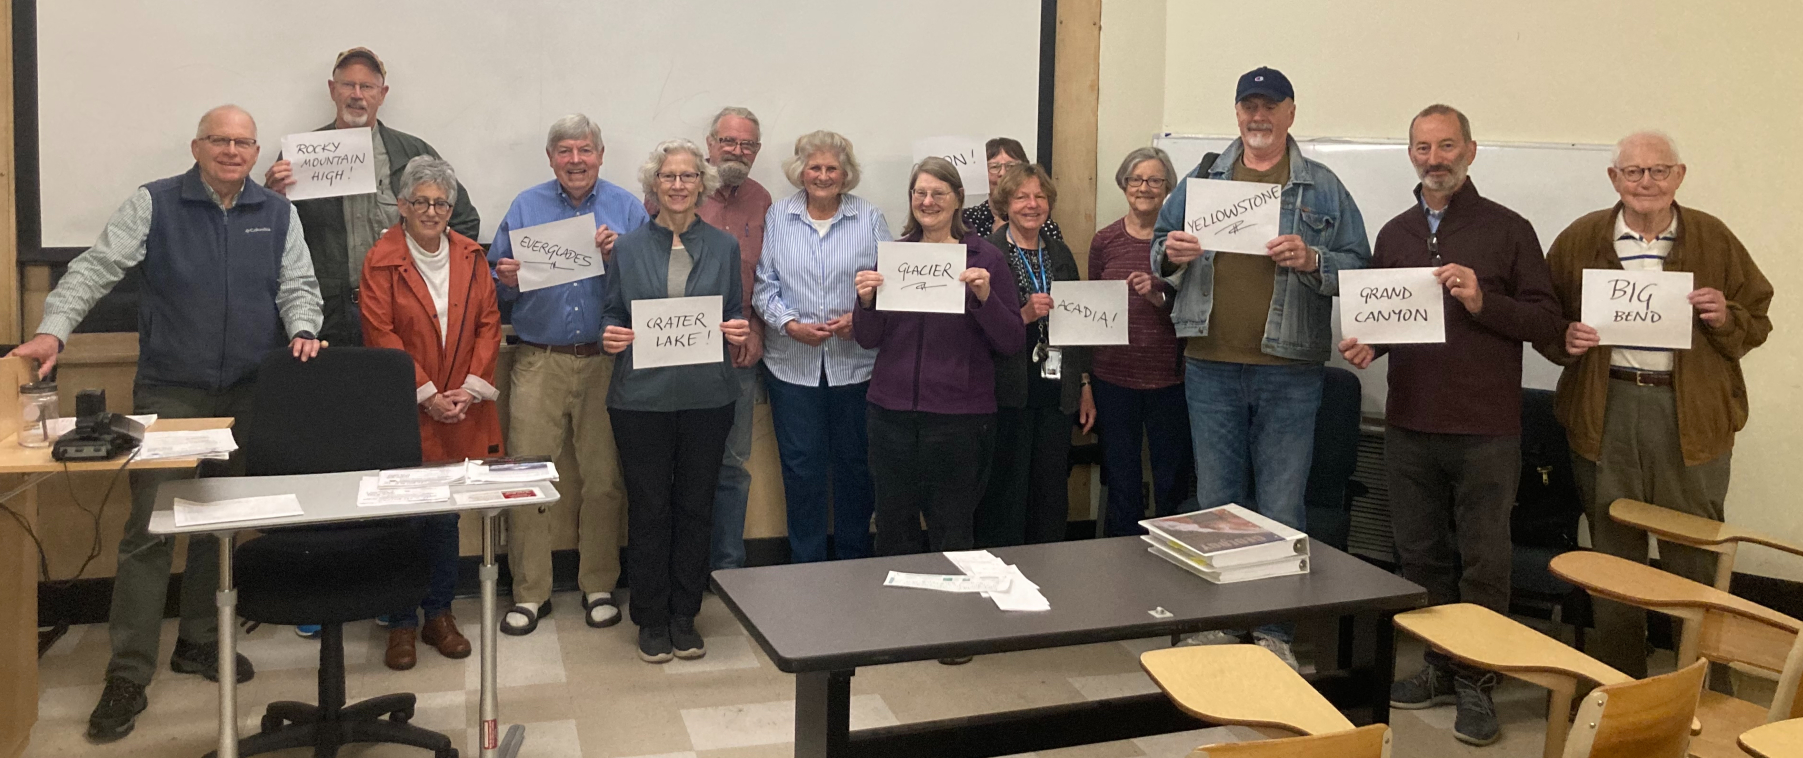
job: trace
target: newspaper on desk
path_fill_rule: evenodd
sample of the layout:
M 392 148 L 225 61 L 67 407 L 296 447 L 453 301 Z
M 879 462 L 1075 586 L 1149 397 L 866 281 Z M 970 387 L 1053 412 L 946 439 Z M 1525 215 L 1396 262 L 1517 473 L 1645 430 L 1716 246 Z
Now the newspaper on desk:
M 510 484 L 560 480 L 555 465 L 547 461 L 505 462 L 489 463 L 479 460 L 467 460 L 462 463 L 429 467 L 385 470 L 378 472 L 378 486 L 383 489 L 430 487 L 470 484 Z
M 1004 591 L 1008 588 L 1010 577 L 1001 576 L 937 575 L 889 571 L 885 579 L 884 586 L 935 590 L 940 591 L 958 593 L 980 592 L 985 594 L 1000 591 Z
M 357 503 L 359 507 L 377 507 L 446 502 L 451 498 L 449 485 L 409 487 L 383 488 L 379 486 L 379 478 L 375 476 L 367 476 L 360 479 Z
M 176 498 L 173 503 L 173 518 L 177 527 L 188 527 L 219 523 L 260 520 L 273 518 L 305 515 L 295 494 L 277 495 L 241 498 L 209 502 L 199 502 Z
M 238 447 L 231 429 L 210 429 L 194 431 L 180 431 L 146 432 L 135 457 L 140 461 L 175 458 L 227 459 Z
M 987 550 L 949 551 L 943 554 L 968 577 L 1003 577 L 1009 580 L 1004 590 L 983 592 L 984 596 L 995 602 L 998 608 L 1005 611 L 1050 611 L 1049 602 L 1039 590 L 1038 586 L 1026 578 L 1017 566 L 1007 564 Z
M 447 486 L 465 483 L 467 476 L 467 462 L 443 466 L 383 470 L 378 472 L 378 487 L 384 489 L 405 489 L 425 487 Z

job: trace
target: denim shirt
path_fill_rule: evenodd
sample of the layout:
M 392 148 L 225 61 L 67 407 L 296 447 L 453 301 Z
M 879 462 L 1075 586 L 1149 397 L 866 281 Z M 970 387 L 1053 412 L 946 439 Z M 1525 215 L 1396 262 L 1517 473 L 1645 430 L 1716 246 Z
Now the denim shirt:
M 1293 360 L 1325 362 L 1332 353 L 1332 299 L 1338 292 L 1338 271 L 1369 266 L 1371 251 L 1364 223 L 1354 200 L 1331 169 L 1303 156 L 1295 139 L 1289 138 L 1291 177 L 1282 192 L 1280 227 L 1281 235 L 1298 234 L 1319 257 L 1319 270 L 1306 274 L 1279 265 L 1276 270 L 1276 284 L 1261 347 L 1263 353 Z M 1165 278 L 1177 292 L 1170 314 L 1178 337 L 1206 336 L 1213 303 L 1214 251 L 1207 251 L 1189 264 L 1167 268 L 1164 253 L 1167 234 L 1183 228 L 1187 199 L 1187 182 L 1178 182 L 1164 203 L 1157 220 L 1151 250 L 1153 270 L 1170 274 Z M 1186 176 L 1228 180 L 1244 149 L 1240 140 L 1233 141 L 1203 174 L 1200 165 Z

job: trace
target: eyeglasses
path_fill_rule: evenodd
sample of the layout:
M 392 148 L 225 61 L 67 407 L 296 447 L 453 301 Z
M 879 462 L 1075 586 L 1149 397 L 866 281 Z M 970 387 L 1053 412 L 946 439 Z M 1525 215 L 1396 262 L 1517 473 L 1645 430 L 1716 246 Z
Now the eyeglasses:
M 446 200 L 441 199 L 435 200 L 411 199 L 406 201 L 417 213 L 435 212 L 441 214 L 449 214 L 453 208 L 453 204 Z
M 992 175 L 1000 175 L 1006 172 L 1007 169 L 1015 165 L 1019 165 L 1019 161 L 1009 161 L 1007 162 L 993 162 L 987 164 L 988 173 Z
M 1134 189 L 1145 186 L 1155 190 L 1163 188 L 1167 183 L 1165 178 L 1161 177 L 1144 178 L 1135 176 L 1130 176 L 1126 178 L 1126 186 L 1130 189 Z
M 213 148 L 221 150 L 232 147 L 247 151 L 257 148 L 257 140 L 253 138 L 233 138 L 215 135 L 200 138 Z
M 374 94 L 380 91 L 383 85 L 376 83 L 362 83 L 343 81 L 334 81 L 334 86 L 341 91 L 348 93 L 360 93 L 365 95 Z
M 741 140 L 733 138 L 721 137 L 717 137 L 713 139 L 714 144 L 727 149 L 734 149 L 749 153 L 754 153 L 761 149 L 761 142 L 752 140 Z
M 1656 181 L 1663 181 L 1669 178 L 1678 166 L 1673 164 L 1661 164 L 1646 167 L 1636 166 L 1628 166 L 1616 167 L 1615 170 L 1628 182 L 1639 182 L 1644 176 L 1649 175 Z
M 669 185 L 689 185 L 698 183 L 703 175 L 697 172 L 683 172 L 679 173 L 669 172 L 663 172 L 656 175 L 657 179 L 664 184 Z
M 938 190 L 930 191 L 917 189 L 910 192 L 913 199 L 917 201 L 923 201 L 929 199 L 939 202 L 944 202 L 952 197 L 954 194 L 948 191 Z

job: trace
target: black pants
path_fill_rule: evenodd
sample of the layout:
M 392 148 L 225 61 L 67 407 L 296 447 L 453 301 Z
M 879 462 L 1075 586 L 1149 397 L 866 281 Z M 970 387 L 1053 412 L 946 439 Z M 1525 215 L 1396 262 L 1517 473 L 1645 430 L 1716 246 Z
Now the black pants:
M 717 408 L 668 412 L 653 412 L 610 409 L 612 430 L 617 444 L 628 503 L 627 570 L 631 588 L 629 605 L 633 622 L 641 627 L 667 626 L 672 617 L 694 617 L 699 613 L 708 575 L 714 493 L 728 436 L 734 420 L 734 404 Z
M 987 487 L 974 517 L 976 545 L 985 548 L 1060 541 L 1065 539 L 1069 505 L 1068 486 L 1072 417 L 1055 405 L 1039 407 L 1000 408 L 996 414 L 994 451 Z
M 909 411 L 891 411 L 872 404 L 868 406 L 869 466 L 875 490 L 876 550 L 879 555 L 898 555 L 931 551 L 964 550 L 974 547 L 973 515 L 984 488 L 994 444 L 994 416 L 990 414 L 944 414 Z M 921 545 L 919 523 L 923 515 L 927 526 L 927 545 Z

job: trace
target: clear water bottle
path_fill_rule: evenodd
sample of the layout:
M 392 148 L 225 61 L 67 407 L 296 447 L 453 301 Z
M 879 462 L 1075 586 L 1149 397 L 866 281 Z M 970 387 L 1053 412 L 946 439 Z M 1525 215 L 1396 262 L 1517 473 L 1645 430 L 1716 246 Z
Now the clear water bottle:
M 36 448 L 46 447 L 54 440 L 49 431 L 59 417 L 59 402 L 56 384 L 52 381 L 38 381 L 19 386 L 19 400 L 22 424 L 17 436 L 20 446 Z

